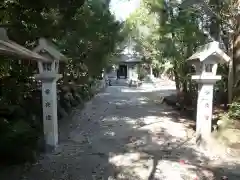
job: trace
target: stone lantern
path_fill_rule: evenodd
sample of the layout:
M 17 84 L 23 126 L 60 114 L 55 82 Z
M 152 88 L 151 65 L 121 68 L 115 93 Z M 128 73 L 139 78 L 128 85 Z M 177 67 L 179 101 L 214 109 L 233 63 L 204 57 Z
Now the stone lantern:
M 47 62 L 42 62 L 38 61 L 38 64 L 39 74 L 35 75 L 36 79 L 41 81 L 42 83 L 42 95 L 43 117 L 44 137 L 45 141 L 47 150 L 52 149 L 56 147 L 58 143 L 58 128 L 57 105 L 57 80 L 62 77 L 60 76 L 62 75 L 58 74 L 59 64 L 60 61 L 66 61 L 67 59 L 64 55 L 57 51 L 54 45 L 50 42 L 43 38 L 38 39 L 40 40 L 38 45 L 33 51 L 44 57 L 45 57 L 51 61 Z
M 217 80 L 221 80 L 221 75 L 216 75 L 217 71 L 218 64 L 226 63 L 230 61 L 230 57 L 221 50 L 219 46 L 219 42 L 213 41 L 198 48 L 196 52 L 192 56 L 187 59 L 189 63 L 190 63 L 196 67 L 196 75 L 192 75 L 192 79 L 198 83 L 198 89 L 197 112 L 196 127 L 197 143 L 200 140 L 206 141 L 209 137 L 211 133 L 212 123 L 212 115 L 213 93 L 213 87 Z

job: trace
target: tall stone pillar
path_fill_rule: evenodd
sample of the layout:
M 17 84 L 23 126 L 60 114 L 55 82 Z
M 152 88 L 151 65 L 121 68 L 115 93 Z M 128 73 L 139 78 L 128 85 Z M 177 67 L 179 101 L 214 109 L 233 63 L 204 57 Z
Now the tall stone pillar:
M 34 75 L 36 79 L 41 81 L 42 83 L 42 102 L 43 118 L 43 122 L 44 138 L 46 145 L 46 149 L 52 149 L 56 147 L 58 143 L 58 126 L 57 105 L 57 93 L 56 84 L 57 80 L 61 77 L 59 74 L 51 73 L 47 73 L 45 74 L 41 73 L 41 74 Z

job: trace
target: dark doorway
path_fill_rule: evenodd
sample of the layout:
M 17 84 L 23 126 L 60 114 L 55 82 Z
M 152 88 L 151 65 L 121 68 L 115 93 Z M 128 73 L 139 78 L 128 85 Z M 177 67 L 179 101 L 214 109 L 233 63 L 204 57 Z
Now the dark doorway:
M 118 78 L 122 78 L 120 79 L 125 78 L 126 80 L 127 76 L 127 65 L 119 65 L 118 74 Z

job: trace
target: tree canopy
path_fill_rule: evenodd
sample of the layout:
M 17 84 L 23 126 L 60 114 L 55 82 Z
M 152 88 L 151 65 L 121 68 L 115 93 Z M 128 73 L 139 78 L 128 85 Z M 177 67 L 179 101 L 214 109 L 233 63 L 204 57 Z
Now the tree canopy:
M 92 91 L 93 81 L 99 78 L 103 69 L 107 67 L 111 63 L 113 55 L 118 53 L 117 49 L 125 37 L 122 34 L 122 24 L 115 20 L 109 9 L 109 1 L 63 0 L 54 0 L 50 1 L 42 0 L 37 1 L 25 0 L 17 0 L 9 1 L 1 0 L 0 7 L 0 25 L 8 29 L 8 35 L 10 39 L 32 50 L 37 44 L 39 38 L 43 37 L 53 42 L 57 47 L 68 59 L 67 64 L 60 64 L 60 73 L 63 74 L 63 78 L 58 84 L 58 111 L 62 109 L 67 112 L 72 107 L 90 98 L 93 93 Z M 37 71 L 37 65 L 30 61 L 1 56 L 0 71 L 0 83 L 1 85 L 0 98 L 1 105 L 0 110 L 0 153 L 2 162 L 20 161 L 32 155 L 32 151 L 36 149 L 37 143 L 42 135 L 42 122 L 41 95 L 38 82 L 34 81 L 32 77 Z M 64 112 L 58 112 L 59 118 Z M 74 83 L 81 86 L 71 86 Z M 29 106 L 34 106 L 30 110 Z
M 131 37 L 136 43 L 135 50 L 145 57 L 150 64 L 157 64 L 165 74 L 171 76 L 175 80 L 177 89 L 185 101 L 181 102 L 181 106 L 189 105 L 196 106 L 196 98 L 198 90 L 197 86 L 190 78 L 194 70 L 187 64 L 186 59 L 192 55 L 198 46 L 203 45 L 214 40 L 220 42 L 221 47 L 232 59 L 229 64 L 220 65 L 217 73 L 222 75 L 222 80 L 218 81 L 214 89 L 214 103 L 223 103 L 227 106 L 229 102 L 227 116 L 231 119 L 239 119 L 239 98 L 240 94 L 239 81 L 239 31 L 240 24 L 239 17 L 239 1 L 235 0 L 231 1 L 221 1 L 215 0 L 196 2 L 198 1 L 185 0 L 183 3 L 176 0 L 142 0 L 141 5 L 127 20 L 125 28 L 128 30 Z

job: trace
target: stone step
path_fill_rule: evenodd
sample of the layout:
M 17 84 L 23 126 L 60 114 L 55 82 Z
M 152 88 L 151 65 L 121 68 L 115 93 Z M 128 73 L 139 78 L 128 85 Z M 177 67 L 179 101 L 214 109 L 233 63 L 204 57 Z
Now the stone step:
M 117 80 L 111 80 L 111 85 L 114 86 L 128 86 L 128 80 L 126 79 L 119 79 Z

